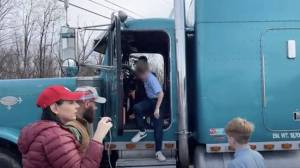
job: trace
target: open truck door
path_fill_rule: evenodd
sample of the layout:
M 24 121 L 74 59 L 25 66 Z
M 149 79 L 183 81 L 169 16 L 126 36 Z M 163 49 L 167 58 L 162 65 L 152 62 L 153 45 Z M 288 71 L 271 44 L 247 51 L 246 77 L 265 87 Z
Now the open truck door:
M 107 56 L 104 59 L 104 66 L 100 66 L 100 73 L 101 83 L 100 90 L 103 95 L 107 98 L 107 103 L 103 107 L 102 111 L 102 115 L 109 116 L 112 118 L 115 130 L 117 128 L 117 134 L 122 136 L 124 127 L 123 116 L 123 109 L 122 111 L 123 103 L 123 86 L 122 67 L 122 63 L 121 40 L 121 25 L 119 16 L 112 15 L 112 21 L 111 25 L 106 33 L 102 37 L 102 38 L 95 42 L 97 46 L 95 50 Z
M 118 134 L 118 135 L 122 135 L 123 134 L 124 124 L 124 119 L 123 121 L 124 116 L 123 111 L 123 99 L 124 95 L 123 86 L 122 62 L 121 38 L 121 22 L 119 16 L 113 15 L 112 18 L 112 25 L 110 40 L 110 46 L 109 51 L 112 59 L 113 65 L 117 66 L 116 67 L 114 74 L 115 72 L 115 77 L 114 82 L 116 82 L 116 91 L 117 91 L 114 98 L 112 99 L 115 99 L 115 103 L 113 104 L 117 109 L 111 112 L 114 113 L 113 118 L 116 122 L 115 122 Z
M 175 66 L 175 62 L 171 59 L 175 52 L 174 44 L 175 40 L 174 31 L 174 22 L 170 20 L 150 20 L 144 23 L 144 21 L 126 21 L 123 27 L 123 21 L 122 16 L 113 16 L 112 22 L 102 41 L 107 43 L 106 47 L 103 47 L 105 43 L 97 41 L 96 50 L 103 50 L 102 52 L 105 56 L 103 61 L 99 67 L 103 67 L 100 74 L 101 82 L 99 85 L 101 89 L 101 95 L 107 97 L 107 102 L 101 106 L 103 115 L 112 117 L 114 127 L 112 131 L 111 139 L 107 139 L 110 143 L 105 144 L 105 150 L 110 151 L 119 156 L 115 163 L 117 167 L 124 167 L 128 166 L 132 167 L 153 167 L 162 166 L 175 167 L 176 163 L 176 141 L 177 137 L 175 133 L 177 129 L 177 125 L 176 114 L 171 112 L 176 110 L 176 104 L 171 101 L 175 99 L 174 95 L 176 92 L 176 85 L 174 80 L 174 74 L 170 69 Z M 162 148 L 165 155 L 169 158 L 167 162 L 160 162 L 155 159 L 155 145 L 154 138 L 153 123 L 150 116 L 145 116 L 145 126 L 148 131 L 148 136 L 140 142 L 132 144 L 131 139 L 138 130 L 132 108 L 135 104 L 146 96 L 143 91 L 143 82 L 139 80 L 135 74 L 135 66 L 140 57 L 148 57 L 147 61 L 153 69 L 151 70 L 158 78 L 164 90 L 165 96 L 161 111 L 163 111 L 163 123 L 164 138 Z M 136 23 L 143 23 L 142 26 Z

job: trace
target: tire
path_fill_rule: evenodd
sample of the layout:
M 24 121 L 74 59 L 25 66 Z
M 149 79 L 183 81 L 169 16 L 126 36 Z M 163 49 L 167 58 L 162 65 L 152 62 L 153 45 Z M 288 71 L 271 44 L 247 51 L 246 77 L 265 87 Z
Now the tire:
M 108 152 L 106 149 L 103 153 L 102 162 L 101 160 L 100 168 L 110 168 L 109 160 L 108 156 Z M 118 152 L 116 151 L 111 151 L 110 159 L 112 167 L 115 168 L 116 166 L 116 162 L 118 158 Z
M 195 148 L 194 155 L 194 167 L 197 168 L 206 168 L 205 161 L 205 154 L 204 156 L 205 150 L 203 146 L 198 146 Z
M 2 148 L 0 148 L 0 167 L 3 168 L 22 168 L 21 163 L 21 162 L 18 156 L 12 152 L 6 149 Z

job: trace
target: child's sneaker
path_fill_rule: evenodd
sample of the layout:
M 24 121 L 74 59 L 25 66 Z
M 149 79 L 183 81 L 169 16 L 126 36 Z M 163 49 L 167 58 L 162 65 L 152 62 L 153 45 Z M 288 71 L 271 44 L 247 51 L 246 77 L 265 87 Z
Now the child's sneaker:
M 142 132 L 140 131 L 130 140 L 134 143 L 137 143 L 138 142 L 147 136 L 147 135 L 146 131 Z
M 156 154 L 156 159 L 160 161 L 166 161 L 166 157 L 163 155 L 161 151 L 160 151 L 156 152 L 155 156 Z

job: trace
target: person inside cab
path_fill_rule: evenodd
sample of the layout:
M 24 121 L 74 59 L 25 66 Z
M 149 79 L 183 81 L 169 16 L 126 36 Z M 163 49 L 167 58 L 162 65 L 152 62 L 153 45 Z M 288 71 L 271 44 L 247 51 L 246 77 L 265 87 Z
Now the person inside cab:
M 144 82 L 139 78 L 135 78 L 134 80 L 134 84 L 132 85 L 131 86 L 129 93 L 129 95 L 131 99 L 131 106 L 130 104 L 131 109 L 128 111 L 132 112 L 133 111 L 132 109 L 133 105 L 138 103 L 146 99 L 147 97 L 144 85 Z M 141 62 L 142 61 L 146 63 L 148 63 L 148 60 L 146 56 L 140 56 L 137 61 L 137 62 Z M 135 114 L 134 113 L 130 113 L 129 117 L 130 119 L 134 119 L 135 118 Z
M 131 141 L 135 144 L 147 136 L 147 134 L 144 123 L 145 118 L 150 115 L 153 121 L 154 132 L 155 146 L 156 154 L 155 152 L 156 158 L 160 161 L 165 161 L 166 159 L 162 152 L 163 129 L 162 124 L 162 116 L 160 110 L 161 104 L 163 100 L 164 94 L 161 86 L 156 76 L 150 71 L 148 62 L 144 60 L 139 60 L 136 64 L 136 72 L 137 78 L 141 80 L 143 84 L 146 93 L 146 97 L 142 100 L 136 103 L 133 107 L 133 111 L 135 115 L 136 122 L 139 132 L 133 137 Z

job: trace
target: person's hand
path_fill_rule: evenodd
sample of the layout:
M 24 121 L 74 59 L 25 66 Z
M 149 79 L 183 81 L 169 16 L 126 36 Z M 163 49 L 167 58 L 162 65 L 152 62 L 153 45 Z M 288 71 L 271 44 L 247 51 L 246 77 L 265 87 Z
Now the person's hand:
M 113 126 L 111 120 L 112 122 L 111 118 L 107 117 L 103 117 L 98 123 L 97 128 L 94 135 L 93 139 L 101 143 L 103 143 L 103 140 L 111 128 Z
M 135 98 L 135 90 L 133 90 L 129 92 L 129 94 L 134 100 Z
M 156 119 L 159 119 L 160 115 L 160 113 L 159 109 L 155 109 L 154 116 Z

